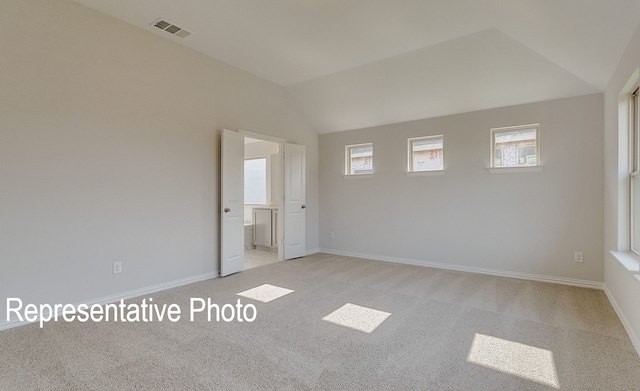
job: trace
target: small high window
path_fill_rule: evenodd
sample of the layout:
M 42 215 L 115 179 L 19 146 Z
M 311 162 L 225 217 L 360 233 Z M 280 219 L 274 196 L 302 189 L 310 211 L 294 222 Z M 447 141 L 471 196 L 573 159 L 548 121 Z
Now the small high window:
M 539 124 L 531 125 L 502 128 L 492 129 L 491 134 L 492 145 L 491 152 L 491 168 L 540 166 L 539 139 Z
M 362 144 L 346 146 L 345 175 L 352 175 L 373 174 L 373 146 L 372 142 L 367 144 Z
M 433 136 L 414 138 L 408 139 L 408 172 L 414 172 L 435 171 L 444 169 L 443 137 L 441 134 L 437 136 Z

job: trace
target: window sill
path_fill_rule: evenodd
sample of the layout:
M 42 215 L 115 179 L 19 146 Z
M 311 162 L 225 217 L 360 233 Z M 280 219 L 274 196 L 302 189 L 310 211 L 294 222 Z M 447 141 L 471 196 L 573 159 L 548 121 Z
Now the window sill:
M 640 271 L 640 262 L 638 258 L 635 254 L 625 251 L 609 251 L 628 271 L 636 273 Z M 640 276 L 635 276 L 638 277 Z
M 486 169 L 492 174 L 513 173 L 541 172 L 544 166 L 524 166 L 522 167 L 510 167 L 490 168 Z
M 410 177 L 431 176 L 433 176 L 444 175 L 445 171 L 443 170 L 431 170 L 427 171 L 423 171 L 405 172 L 405 176 Z
M 353 174 L 349 175 L 343 175 L 344 179 L 369 179 L 374 177 L 374 174 Z

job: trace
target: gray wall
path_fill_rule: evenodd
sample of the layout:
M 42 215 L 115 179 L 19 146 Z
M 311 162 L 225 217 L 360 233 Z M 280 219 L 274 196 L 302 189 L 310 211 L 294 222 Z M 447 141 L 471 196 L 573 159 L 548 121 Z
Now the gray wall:
M 307 146 L 307 211 L 306 242 L 310 251 L 318 247 L 318 135 L 281 87 L 180 46 L 165 39 L 66 0 L 3 0 L 0 16 L 0 180 L 0 327 L 5 319 L 5 297 L 18 297 L 29 303 L 71 303 L 82 302 L 184 278 L 210 274 L 218 271 L 219 256 L 218 221 L 220 128 L 247 130 L 284 138 Z M 111 273 L 112 261 L 123 261 L 123 273 L 115 276 Z
M 510 107 L 324 135 L 320 135 L 320 159 L 322 163 L 320 175 L 321 200 L 320 237 L 321 248 L 335 252 L 435 263 L 601 282 L 603 278 L 603 151 L 602 143 L 603 95 L 597 94 L 581 97 Z M 490 128 L 540 123 L 542 172 L 529 173 L 490 174 L 486 168 L 489 164 Z M 407 177 L 402 173 L 406 168 L 407 138 L 444 133 L 445 176 Z M 343 179 L 345 145 L 373 142 L 375 173 L 372 179 Z M 584 264 L 574 263 L 574 251 L 584 251 Z M 335 239 L 329 237 L 333 230 Z

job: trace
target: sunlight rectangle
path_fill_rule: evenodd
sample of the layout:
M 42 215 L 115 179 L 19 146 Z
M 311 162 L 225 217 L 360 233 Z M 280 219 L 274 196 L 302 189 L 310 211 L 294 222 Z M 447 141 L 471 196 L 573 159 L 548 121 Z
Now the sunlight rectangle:
M 467 357 L 467 361 L 492 369 L 528 380 L 559 389 L 560 386 L 552 351 L 547 350 L 520 343 L 486 335 L 476 333 Z
M 265 303 L 267 303 L 282 297 L 290 293 L 294 292 L 294 290 L 289 289 L 267 284 L 262 285 L 236 294 L 236 295 Z
M 348 303 L 323 318 L 324 321 L 330 322 L 338 325 L 367 333 L 371 333 L 391 315 L 391 313 L 356 305 L 354 304 Z

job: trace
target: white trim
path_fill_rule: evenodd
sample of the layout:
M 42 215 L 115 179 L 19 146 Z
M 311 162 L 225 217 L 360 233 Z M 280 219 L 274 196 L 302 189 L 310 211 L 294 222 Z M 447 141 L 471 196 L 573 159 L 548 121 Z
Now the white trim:
M 362 179 L 369 179 L 374 177 L 374 174 L 351 174 L 349 175 L 343 175 L 344 179 L 357 179 L 355 178 Z
M 422 171 L 404 172 L 405 176 L 409 177 L 430 176 L 438 176 L 446 174 L 444 169 L 441 170 L 434 170 Z
M 158 284 L 153 285 L 143 288 L 136 289 L 91 300 L 79 302 L 72 306 L 76 307 L 80 304 L 87 304 L 89 307 L 96 304 L 101 305 L 117 302 L 123 299 L 125 300 L 146 295 L 153 293 L 170 289 L 177 287 L 194 283 L 219 277 L 219 270 L 212 273 L 207 273 Z M 31 323 L 32 322 L 15 320 L 10 321 L 6 321 L 0 322 L 0 331 Z M 62 314 L 62 310 L 60 310 L 58 315 Z
M 503 132 L 508 131 L 512 131 L 523 130 L 540 127 L 540 123 L 531 123 L 533 124 L 522 125 L 493 128 L 492 127 L 491 131 Z
M 572 279 L 570 278 L 542 275 L 509 271 L 468 266 L 433 262 L 419 260 L 359 253 L 321 248 L 321 252 L 329 254 L 368 259 L 372 260 L 436 268 L 450 270 L 482 274 L 528 280 L 551 283 L 581 287 L 596 289 L 603 289 L 605 283 L 596 281 Z
M 490 167 L 486 169 L 492 174 L 514 173 L 537 172 L 541 172 L 544 166 L 540 165 L 535 166 L 531 166 L 509 167 L 501 167 L 495 168 Z
M 630 252 L 624 251 L 610 251 L 614 258 L 625 267 L 628 271 L 633 272 L 640 272 L 640 263 L 638 257 L 634 254 Z
M 275 143 L 281 143 L 279 144 L 285 143 L 288 141 L 285 139 L 280 138 L 263 134 L 244 130 L 240 129 L 238 129 L 238 133 L 242 134 L 246 137 L 252 138 Z
M 640 339 L 635 333 L 624 313 L 618 304 L 613 295 L 610 291 L 606 285 L 604 285 L 603 289 L 609 301 L 614 309 L 622 324 L 637 354 L 640 358 Z

